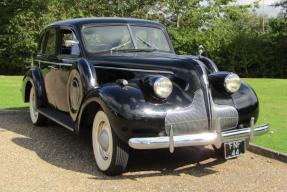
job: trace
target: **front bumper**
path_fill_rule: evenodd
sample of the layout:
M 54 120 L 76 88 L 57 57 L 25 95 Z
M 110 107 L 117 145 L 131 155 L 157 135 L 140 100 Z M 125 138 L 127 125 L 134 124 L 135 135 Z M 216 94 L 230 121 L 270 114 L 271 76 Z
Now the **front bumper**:
M 251 123 L 251 127 L 233 130 L 225 131 L 220 133 L 214 132 L 187 135 L 173 136 L 173 129 L 170 130 L 169 136 L 156 137 L 138 138 L 133 138 L 129 139 L 129 147 L 136 149 L 152 149 L 169 148 L 171 153 L 174 151 L 174 148 L 179 147 L 195 146 L 212 145 L 220 146 L 223 143 L 232 141 L 248 139 L 252 140 L 254 136 L 258 136 L 267 133 L 269 129 L 269 125 L 267 124 L 256 127 L 254 127 L 254 123 Z

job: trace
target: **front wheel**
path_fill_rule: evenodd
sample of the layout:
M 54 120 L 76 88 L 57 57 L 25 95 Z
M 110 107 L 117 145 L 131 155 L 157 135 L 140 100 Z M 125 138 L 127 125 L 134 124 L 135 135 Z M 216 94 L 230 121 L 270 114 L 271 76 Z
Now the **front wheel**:
M 102 111 L 98 111 L 94 118 L 92 132 L 92 140 L 93 150 L 97 166 L 98 166 L 99 170 L 103 172 L 108 175 L 114 175 L 121 174 L 127 166 L 129 156 L 128 149 L 127 145 L 121 141 L 113 131 L 111 127 L 107 115 Z

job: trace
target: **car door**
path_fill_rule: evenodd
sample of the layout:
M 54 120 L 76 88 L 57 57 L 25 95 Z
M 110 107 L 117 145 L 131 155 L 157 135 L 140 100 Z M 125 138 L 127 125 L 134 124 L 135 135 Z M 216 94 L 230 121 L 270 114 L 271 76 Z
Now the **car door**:
M 80 56 L 80 52 L 79 45 L 71 45 L 73 44 L 67 45 L 67 41 L 71 41 L 78 42 L 78 41 L 75 34 L 72 30 L 72 29 L 65 27 L 59 29 L 59 34 L 58 32 L 59 38 L 57 43 L 58 45 L 58 49 L 59 51 L 56 57 L 59 67 L 57 71 L 56 81 L 56 85 L 54 87 L 57 94 L 55 94 L 54 98 L 56 103 L 56 107 L 60 110 L 65 112 L 69 112 L 69 102 L 68 104 L 69 94 L 68 88 L 69 82 L 69 77 L 72 70 L 72 63 L 76 62 L 77 60 Z
M 56 107 L 56 102 L 55 97 L 56 93 L 57 95 L 55 87 L 56 77 L 58 70 L 59 66 L 57 64 L 57 60 L 56 56 L 57 52 L 57 45 L 56 47 L 57 39 L 57 29 L 52 27 L 45 30 L 42 36 L 42 39 L 40 47 L 36 57 L 36 61 L 41 69 L 44 80 L 44 82 L 46 93 L 48 104 L 51 106 Z

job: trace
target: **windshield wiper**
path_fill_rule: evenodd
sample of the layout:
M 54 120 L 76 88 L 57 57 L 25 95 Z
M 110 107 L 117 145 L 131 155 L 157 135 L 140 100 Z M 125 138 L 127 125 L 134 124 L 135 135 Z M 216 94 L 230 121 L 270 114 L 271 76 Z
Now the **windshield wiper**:
M 118 52 L 149 52 L 160 51 L 162 50 L 155 49 L 114 49 L 113 50 L 112 50 L 105 50 L 97 52 L 94 53 L 96 54 L 100 54 L 104 53 L 111 52 L 111 53 L 115 50 Z
M 133 52 L 151 52 L 159 50 L 157 49 L 123 49 L 120 51 Z
M 152 44 L 148 42 L 137 36 L 136 37 L 136 38 L 146 45 L 152 49 L 126 49 L 118 50 L 121 48 L 131 43 L 131 40 L 128 40 L 128 41 L 117 46 L 113 47 L 110 49 L 108 50 L 112 53 L 115 50 L 120 51 L 124 51 L 139 52 L 152 52 L 158 50 L 159 50 L 159 48 Z
M 115 50 L 121 49 L 120 48 L 125 46 L 131 43 L 131 42 L 129 39 L 128 41 L 117 46 L 111 48 L 109 51 L 113 52 Z
M 146 45 L 156 50 L 160 49 L 159 48 L 152 44 L 148 42 L 137 36 L 136 37 L 136 38 Z

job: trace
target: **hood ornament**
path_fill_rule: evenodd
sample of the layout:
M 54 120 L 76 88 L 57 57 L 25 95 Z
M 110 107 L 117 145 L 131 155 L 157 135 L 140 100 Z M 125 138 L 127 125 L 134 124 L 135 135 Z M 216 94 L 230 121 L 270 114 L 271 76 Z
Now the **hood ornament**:
M 199 57 L 201 57 L 204 52 L 204 46 L 203 45 L 199 45 L 198 49 Z

